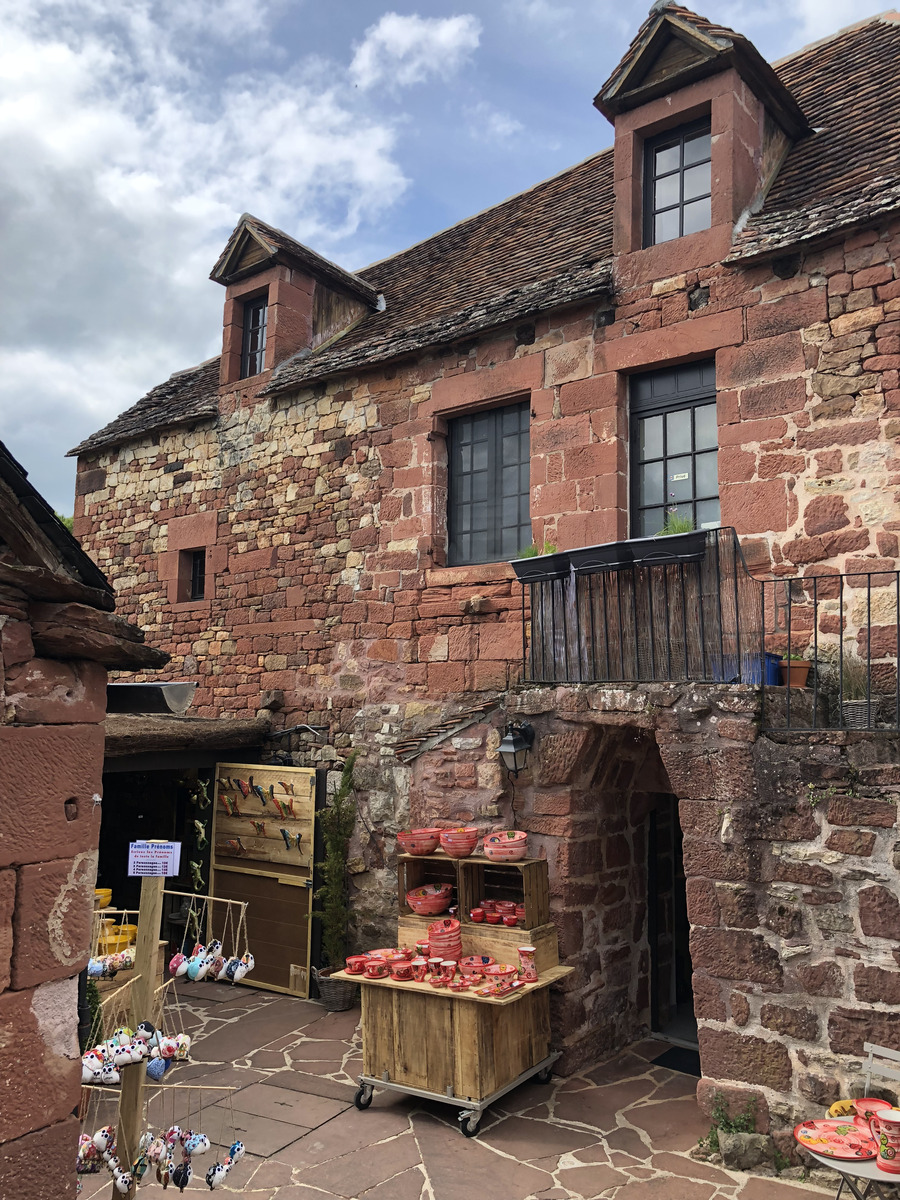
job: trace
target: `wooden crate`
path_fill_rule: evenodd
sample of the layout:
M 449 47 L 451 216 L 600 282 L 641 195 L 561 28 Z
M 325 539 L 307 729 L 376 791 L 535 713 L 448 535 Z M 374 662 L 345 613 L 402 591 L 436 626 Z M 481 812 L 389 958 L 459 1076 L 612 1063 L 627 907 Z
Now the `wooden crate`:
M 379 1079 L 386 1075 L 390 1081 L 413 1088 L 451 1095 L 464 1099 L 481 1100 L 495 1092 L 548 1055 L 550 1047 L 549 1001 L 547 988 L 526 994 L 509 1006 L 461 1002 L 459 997 L 405 990 L 363 986 L 362 995 L 363 1073 Z
M 456 905 L 458 901 L 458 878 L 457 861 L 439 851 L 426 856 L 416 856 L 405 854 L 398 855 L 398 910 L 401 915 L 415 916 L 406 901 L 406 893 L 413 888 L 432 883 L 440 884 L 449 883 L 453 886 L 451 905 Z M 420 919 L 429 922 L 440 918 L 434 916 Z
M 547 924 L 550 918 L 548 869 L 546 861 L 541 859 L 527 859 L 514 863 L 496 863 L 481 855 L 459 860 L 459 908 L 461 922 L 471 924 L 468 914 L 471 909 L 479 906 L 482 899 L 511 900 L 525 905 L 525 929 L 534 929 Z
M 559 965 L 557 936 L 555 926 L 551 923 L 530 930 L 474 923 L 470 922 L 461 926 L 463 955 L 488 954 L 497 961 L 518 964 L 517 948 L 522 945 L 535 945 L 535 961 L 538 971 L 542 972 Z M 429 923 L 438 918 L 428 918 L 405 914 L 398 921 L 397 946 L 414 946 L 417 939 L 427 939 Z

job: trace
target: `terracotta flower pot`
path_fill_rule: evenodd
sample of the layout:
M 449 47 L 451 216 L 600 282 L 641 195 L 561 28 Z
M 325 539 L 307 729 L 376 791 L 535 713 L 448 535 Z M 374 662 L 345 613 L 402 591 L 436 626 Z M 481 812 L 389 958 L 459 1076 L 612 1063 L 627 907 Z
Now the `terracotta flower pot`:
M 789 687 L 806 688 L 807 678 L 812 665 L 809 660 L 781 659 L 780 666 L 782 684 Z

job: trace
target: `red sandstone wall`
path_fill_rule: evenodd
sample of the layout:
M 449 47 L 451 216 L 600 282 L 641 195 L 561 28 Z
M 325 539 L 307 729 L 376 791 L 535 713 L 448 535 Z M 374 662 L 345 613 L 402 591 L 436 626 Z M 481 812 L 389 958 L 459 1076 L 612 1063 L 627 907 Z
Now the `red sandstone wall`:
M 72 1114 L 80 1099 L 80 1054 L 77 1043 L 77 975 L 88 959 L 100 818 L 99 793 L 103 758 L 106 670 L 93 662 L 60 662 L 37 658 L 32 645 L 27 596 L 11 586 L 0 590 L 0 953 L 0 1167 L 0 1195 L 11 1197 L 40 1179 L 36 1194 L 58 1197 L 74 1196 L 78 1125 Z

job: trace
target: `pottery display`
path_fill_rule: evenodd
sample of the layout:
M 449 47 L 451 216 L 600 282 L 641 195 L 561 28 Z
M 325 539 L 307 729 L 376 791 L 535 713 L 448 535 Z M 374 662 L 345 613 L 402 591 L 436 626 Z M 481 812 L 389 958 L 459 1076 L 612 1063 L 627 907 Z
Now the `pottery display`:
M 407 905 L 418 915 L 436 915 L 445 911 L 449 908 L 452 898 L 452 884 L 429 884 L 411 889 L 406 896 Z
M 477 908 L 470 910 L 470 919 L 476 923 L 482 923 L 485 919 L 485 913 L 483 908 Z
M 397 835 L 397 841 L 403 852 L 416 856 L 423 856 L 433 853 L 439 845 L 440 830 L 436 828 L 424 828 L 405 831 L 400 831 Z
M 459 921 L 453 918 L 446 918 L 440 921 L 435 922 L 429 926 L 429 943 L 432 955 L 439 955 L 446 959 L 452 958 L 458 960 L 462 955 L 461 929 Z
M 527 853 L 527 835 L 526 831 L 505 830 L 486 835 L 483 844 L 483 851 L 486 856 L 494 861 L 507 862 L 519 861 L 525 858 Z
M 456 858 L 465 858 L 472 855 L 478 842 L 479 832 L 476 827 L 465 827 L 449 830 L 442 830 L 440 834 L 440 843 L 443 850 L 450 856 Z

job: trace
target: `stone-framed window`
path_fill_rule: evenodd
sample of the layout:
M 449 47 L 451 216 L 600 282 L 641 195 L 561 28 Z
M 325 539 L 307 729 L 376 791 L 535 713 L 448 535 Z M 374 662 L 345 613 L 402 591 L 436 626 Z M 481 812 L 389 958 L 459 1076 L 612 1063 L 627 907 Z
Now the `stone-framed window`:
M 675 509 L 678 516 L 691 518 L 696 529 L 717 528 L 720 522 L 715 362 L 711 359 L 630 376 L 631 506 L 631 536 L 653 536 L 663 528 L 668 510 Z
M 265 354 L 268 298 L 267 293 L 247 300 L 243 306 L 243 325 L 240 378 L 244 379 L 261 373 L 265 366 Z
M 709 117 L 699 121 L 680 126 L 647 140 L 644 145 L 644 246 L 648 247 L 711 228 L 711 123 Z
M 491 562 L 513 558 L 532 541 L 530 510 L 530 403 L 526 401 L 463 415 L 448 421 L 448 548 L 447 561 L 450 566 Z

